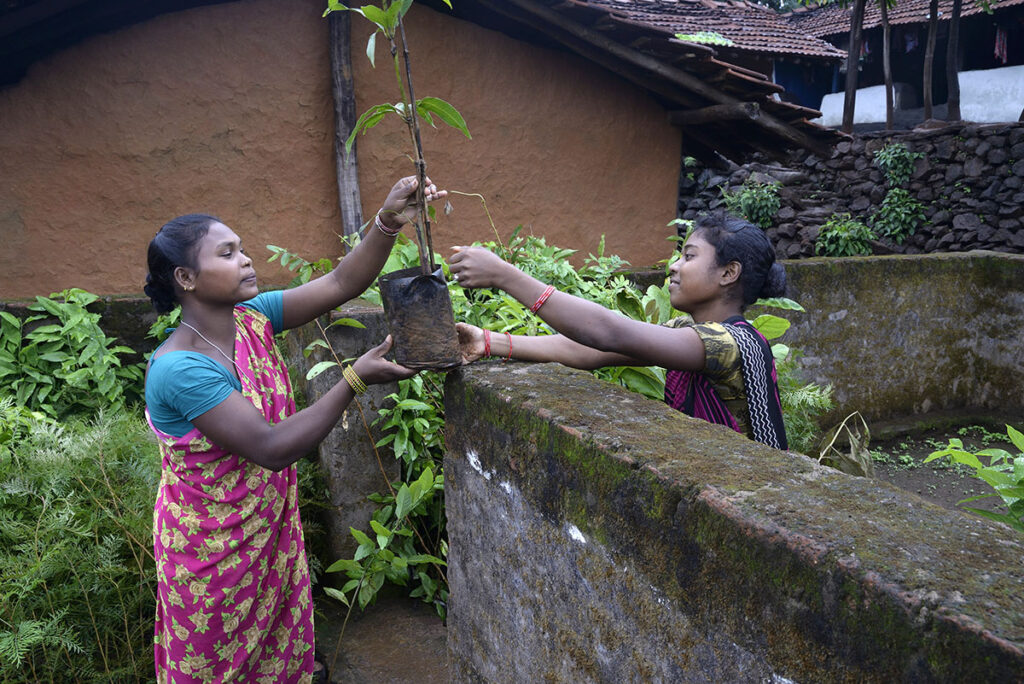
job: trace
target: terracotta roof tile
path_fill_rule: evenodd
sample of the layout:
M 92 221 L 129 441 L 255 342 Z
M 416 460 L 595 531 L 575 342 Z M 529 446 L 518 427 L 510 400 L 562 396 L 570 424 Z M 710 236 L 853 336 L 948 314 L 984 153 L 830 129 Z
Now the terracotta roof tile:
M 703 32 L 714 32 L 731 41 L 729 49 L 771 55 L 787 55 L 837 59 L 845 57 L 845 52 L 820 39 L 806 35 L 785 20 L 783 16 L 764 6 L 738 0 L 568 0 L 574 5 L 607 10 L 614 19 L 625 23 L 644 26 L 669 36 L 679 33 L 692 34 Z
M 820 38 L 849 33 L 852 8 L 842 8 L 834 4 L 820 7 L 800 8 L 785 15 L 791 26 L 803 33 Z M 930 0 L 900 0 L 889 12 L 889 25 L 927 24 Z M 866 7 L 863 28 L 868 29 L 881 26 L 881 15 L 877 3 L 868 2 Z M 947 21 L 951 18 L 953 0 L 939 0 L 938 21 Z M 985 11 L 969 0 L 964 0 L 961 16 L 965 17 L 983 13 Z M 992 0 L 991 5 L 993 11 L 1024 4 L 1024 0 Z

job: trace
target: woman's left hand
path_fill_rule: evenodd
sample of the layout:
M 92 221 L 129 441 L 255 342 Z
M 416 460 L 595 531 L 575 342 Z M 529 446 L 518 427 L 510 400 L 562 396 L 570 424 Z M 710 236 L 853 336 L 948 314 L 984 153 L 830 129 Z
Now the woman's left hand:
M 407 223 L 412 223 L 420 208 L 416 201 L 416 192 L 418 185 L 418 179 L 414 176 L 409 176 L 401 179 L 393 186 L 379 212 L 380 221 L 389 229 L 398 230 Z M 425 177 L 426 185 L 424 192 L 424 197 L 427 202 L 435 201 L 447 197 L 447 191 L 437 189 L 430 179 Z

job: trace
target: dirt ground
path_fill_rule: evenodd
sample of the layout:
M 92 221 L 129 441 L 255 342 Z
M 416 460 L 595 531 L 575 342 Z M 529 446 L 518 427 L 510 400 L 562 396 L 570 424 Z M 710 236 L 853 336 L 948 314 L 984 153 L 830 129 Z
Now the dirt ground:
M 329 668 L 331 684 L 432 684 L 448 682 L 445 625 L 430 606 L 402 595 L 401 588 L 387 587 L 379 595 L 376 603 L 363 612 L 356 607 L 339 640 L 344 614 L 344 606 L 322 596 L 315 600 L 316 609 L 315 620 L 317 649 L 333 667 Z
M 946 447 L 951 436 L 961 439 L 966 450 L 972 452 L 987 448 L 998 448 L 1017 453 L 1006 437 L 1005 427 L 974 425 L 958 428 L 936 428 L 915 432 L 908 435 L 873 441 L 870 446 L 874 459 L 876 478 L 884 480 L 946 508 L 963 511 L 965 515 L 974 515 L 956 503 L 963 499 L 993 492 L 987 484 L 973 476 L 973 469 L 959 465 L 950 465 L 947 459 L 939 459 L 926 464 L 922 462 L 933 452 Z M 968 506 L 1003 513 L 1007 511 L 998 496 L 964 504 Z

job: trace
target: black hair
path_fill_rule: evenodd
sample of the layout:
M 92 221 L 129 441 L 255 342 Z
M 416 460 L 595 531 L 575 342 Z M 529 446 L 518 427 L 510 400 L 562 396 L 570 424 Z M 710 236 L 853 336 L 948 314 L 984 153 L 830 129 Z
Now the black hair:
M 187 214 L 176 218 L 163 225 L 148 246 L 148 271 L 144 291 L 150 298 L 157 313 L 162 314 L 172 311 L 179 304 L 175 288 L 174 271 L 179 266 L 195 268 L 198 244 L 207 234 L 212 223 L 220 222 L 218 218 L 205 214 Z
M 692 233 L 701 233 L 703 238 L 715 248 L 717 263 L 721 267 L 736 260 L 741 266 L 742 307 L 745 308 L 759 299 L 784 296 L 786 289 L 786 276 L 782 265 L 777 263 L 774 248 L 762 229 L 747 221 L 723 212 L 718 212 L 702 216 L 696 223 Z

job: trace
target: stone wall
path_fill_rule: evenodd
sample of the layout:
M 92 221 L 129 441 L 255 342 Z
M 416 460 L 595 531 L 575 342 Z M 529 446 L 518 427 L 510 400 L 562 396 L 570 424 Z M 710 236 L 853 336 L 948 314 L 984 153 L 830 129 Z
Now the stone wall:
M 872 164 L 873 154 L 889 142 L 904 142 L 911 152 L 923 153 L 907 188 L 923 205 L 927 222 L 901 246 L 884 239 L 875 244 L 875 253 L 909 253 L 954 252 L 978 249 L 1024 253 L 1024 124 L 954 124 L 938 129 L 887 134 L 883 132 L 862 134 L 836 145 L 827 159 L 801 153 L 779 163 L 758 159 L 742 167 L 734 166 L 718 170 L 689 166 L 681 178 L 679 214 L 687 220 L 722 205 L 722 189 L 737 190 L 746 179 L 780 184 L 781 209 L 768 232 L 781 259 L 812 257 L 819 229 L 833 213 L 847 212 L 868 224 L 885 197 L 887 186 L 881 171 Z
M 697 681 L 1021 681 L 1024 677 L 1024 576 L 1020 536 L 997 524 L 941 509 L 887 484 L 830 470 L 801 455 L 774 450 L 594 379 L 587 373 L 550 365 L 489 362 L 449 374 L 446 386 L 446 501 L 450 539 L 448 636 L 449 670 L 454 682 Z

